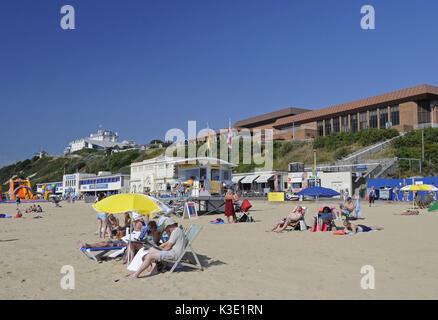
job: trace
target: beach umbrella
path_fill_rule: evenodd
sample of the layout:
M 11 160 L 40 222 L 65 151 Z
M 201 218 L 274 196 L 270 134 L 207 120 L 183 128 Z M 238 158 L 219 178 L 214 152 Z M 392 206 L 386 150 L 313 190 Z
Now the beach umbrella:
M 438 211 L 438 201 L 436 201 L 428 210 L 428 212 L 437 211 Z
M 424 184 L 420 184 L 422 185 L 409 185 L 405 186 L 400 189 L 402 191 L 437 191 L 432 189 L 434 189 L 434 188 L 438 190 L 436 187 L 430 185 Z
M 405 186 L 400 189 L 402 191 L 436 191 L 437 188 L 431 185 L 423 184 L 419 184 L 421 185 L 409 185 Z M 413 210 L 415 206 L 415 197 L 413 197 Z
M 340 193 L 332 189 L 317 186 L 315 187 L 310 187 L 302 190 L 297 193 L 299 195 L 308 196 L 312 196 L 317 198 L 322 197 L 331 197 L 335 196 L 340 195 Z
M 141 194 L 127 193 L 125 194 L 119 194 L 113 195 L 96 202 L 93 206 L 94 209 L 100 212 L 109 213 L 116 213 L 135 212 L 139 213 L 143 215 L 149 215 L 151 219 L 154 213 L 169 213 L 171 209 L 159 200 L 153 197 Z
M 135 212 L 144 215 L 149 215 L 152 219 L 153 214 L 162 212 L 167 214 L 171 212 L 170 208 L 156 198 L 141 194 L 128 193 L 124 194 L 119 194 L 113 195 L 96 202 L 93 206 L 94 209 L 100 212 L 109 213 L 116 213 Z M 129 237 L 128 248 L 131 242 L 131 234 L 130 232 Z M 128 260 L 129 258 L 129 250 L 128 252 Z

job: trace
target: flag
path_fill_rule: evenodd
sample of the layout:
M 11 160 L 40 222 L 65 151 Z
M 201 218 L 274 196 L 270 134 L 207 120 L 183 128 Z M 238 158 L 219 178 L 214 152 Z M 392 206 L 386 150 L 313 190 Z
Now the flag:
M 231 122 L 229 119 L 228 135 L 228 146 L 231 150 L 232 148 L 232 135 L 231 126 Z
M 210 134 L 208 124 L 207 122 L 207 149 L 210 150 L 211 146 L 210 138 Z

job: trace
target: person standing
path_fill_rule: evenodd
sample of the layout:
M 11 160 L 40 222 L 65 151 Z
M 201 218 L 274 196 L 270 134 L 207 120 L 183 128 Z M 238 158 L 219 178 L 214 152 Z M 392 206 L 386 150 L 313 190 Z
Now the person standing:
M 17 194 L 16 196 L 16 200 L 17 208 L 18 208 L 21 202 L 21 200 L 19 196 Z
M 343 201 L 344 201 L 344 191 L 342 188 L 340 191 L 340 200 Z
M 372 186 L 370 191 L 369 194 L 369 206 L 371 207 L 374 202 L 376 194 L 375 189 L 375 188 L 376 187 Z
M 400 201 L 399 198 L 398 191 L 399 193 L 398 185 L 397 183 L 393 190 L 394 196 L 394 201 Z
M 234 206 L 234 193 L 232 189 L 228 189 L 227 193 L 225 196 L 225 215 L 227 218 L 228 223 L 236 223 L 236 218 Z M 232 218 L 232 222 L 231 222 L 231 218 Z

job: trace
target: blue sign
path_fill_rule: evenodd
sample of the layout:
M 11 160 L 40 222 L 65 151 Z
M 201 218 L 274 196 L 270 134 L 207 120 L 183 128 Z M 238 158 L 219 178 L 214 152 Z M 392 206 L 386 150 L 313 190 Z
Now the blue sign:
M 95 185 L 91 185 L 90 184 L 89 189 L 104 189 L 108 188 L 108 184 L 97 184 Z

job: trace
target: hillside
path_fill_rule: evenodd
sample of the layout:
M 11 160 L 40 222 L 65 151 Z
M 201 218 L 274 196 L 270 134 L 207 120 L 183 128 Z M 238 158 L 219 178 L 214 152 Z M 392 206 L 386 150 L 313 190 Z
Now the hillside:
M 0 183 L 3 191 L 9 189 L 8 181 L 13 175 L 22 178 L 31 177 L 32 186 L 42 182 L 61 181 L 65 168 L 65 173 L 81 172 L 96 173 L 103 171 L 130 173 L 130 164 L 159 156 L 165 152 L 165 148 L 156 148 L 145 151 L 135 150 L 109 154 L 103 151 L 89 150 L 82 150 L 66 156 L 44 156 L 40 158 L 36 157 L 15 163 L 0 169 Z M 331 163 L 351 153 L 369 145 L 397 136 L 398 132 L 393 129 L 367 130 L 353 134 L 349 133 L 338 133 L 325 137 L 319 137 L 312 142 L 288 141 L 274 141 L 274 170 L 287 170 L 289 162 L 301 162 L 307 165 L 313 164 L 313 149 L 317 149 L 317 164 Z M 391 145 L 370 157 L 371 159 L 398 157 L 403 158 L 421 158 L 422 154 L 421 145 L 421 130 L 414 130 L 401 137 L 393 140 Z M 438 175 L 438 128 L 428 128 L 424 130 L 425 160 L 422 164 L 422 175 Z M 400 160 L 400 170 L 393 176 L 408 176 L 418 174 L 418 163 L 413 163 L 410 169 L 408 161 Z M 239 163 L 233 172 L 249 172 L 259 167 L 255 163 L 247 164 Z M 243 153 L 243 147 L 241 144 L 239 152 L 241 160 Z M 203 145 L 199 144 L 197 150 Z
M 0 168 L 0 182 L 3 192 L 9 189 L 8 181 L 13 175 L 22 178 L 31 177 L 31 182 L 34 190 L 36 183 L 61 181 L 64 173 L 64 168 L 66 173 L 81 172 L 93 173 L 97 174 L 100 171 L 110 171 L 114 173 L 120 172 L 123 173 L 130 173 L 129 165 L 133 162 L 136 162 L 155 157 L 163 153 L 164 149 L 158 148 L 146 151 L 134 150 L 129 150 L 124 152 L 114 153 L 108 156 L 104 151 L 88 150 L 81 150 L 66 156 L 44 156 L 41 158 L 36 157 L 15 163 L 11 165 Z

